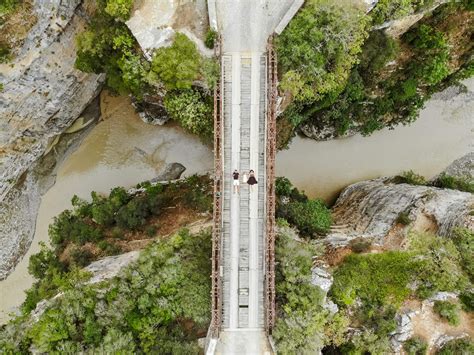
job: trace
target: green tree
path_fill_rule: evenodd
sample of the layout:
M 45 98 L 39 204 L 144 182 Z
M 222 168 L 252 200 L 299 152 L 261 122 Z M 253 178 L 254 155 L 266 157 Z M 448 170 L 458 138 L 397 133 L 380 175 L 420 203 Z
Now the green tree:
M 278 53 L 279 65 L 283 72 L 281 86 L 292 93 L 297 100 L 307 102 L 312 102 L 323 99 L 328 94 L 341 91 L 349 75 L 351 67 L 357 62 L 357 57 L 366 36 L 367 19 L 363 15 L 363 9 L 351 3 L 328 0 L 308 0 L 276 41 L 276 48 Z
M 129 19 L 133 5 L 133 0 L 107 0 L 105 11 L 107 13 L 111 16 L 118 19 L 125 21 Z
M 309 234 L 311 235 L 316 233 L 323 234 L 328 232 L 332 222 L 330 211 L 326 206 L 322 200 L 310 200 L 306 202 L 290 202 L 288 208 L 288 216 L 289 222 L 297 226 L 300 231 L 304 234 Z
M 151 68 L 153 73 L 151 74 L 150 79 L 152 82 L 161 81 L 167 90 L 182 89 L 190 89 L 194 81 L 198 79 L 200 74 L 201 57 L 195 44 L 183 34 L 177 33 L 175 38 L 171 46 L 158 49 L 153 58 Z
M 213 135 L 213 118 L 212 116 L 213 108 L 210 101 L 203 94 L 196 90 L 188 89 L 189 90 L 176 91 L 172 92 L 165 96 L 164 104 L 167 111 L 171 118 L 179 122 L 181 126 L 192 133 L 197 134 L 205 140 L 210 141 Z

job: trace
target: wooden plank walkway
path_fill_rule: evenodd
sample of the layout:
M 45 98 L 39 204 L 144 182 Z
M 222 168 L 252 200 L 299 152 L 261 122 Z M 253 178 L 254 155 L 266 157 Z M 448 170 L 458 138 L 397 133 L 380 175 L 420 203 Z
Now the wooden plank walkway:
M 263 328 L 264 316 L 264 265 L 265 171 L 265 130 L 266 98 L 266 57 L 261 54 L 246 54 L 237 53 L 222 56 L 222 87 L 224 130 L 224 161 L 223 226 L 222 257 L 223 274 L 222 281 L 223 303 L 223 329 L 252 329 Z M 242 174 L 254 169 L 258 182 L 251 191 L 248 184 L 241 183 L 240 193 L 233 193 L 232 173 L 235 168 Z

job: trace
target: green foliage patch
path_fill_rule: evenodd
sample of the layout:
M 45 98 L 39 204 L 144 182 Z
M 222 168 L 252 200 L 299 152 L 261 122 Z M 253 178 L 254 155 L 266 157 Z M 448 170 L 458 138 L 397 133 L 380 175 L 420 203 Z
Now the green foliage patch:
M 474 193 L 474 179 L 469 177 L 458 177 L 449 175 L 443 172 L 435 181 L 433 185 L 437 187 L 453 189 L 467 192 Z
M 149 222 L 151 217 L 159 217 L 167 207 L 183 206 L 197 213 L 212 211 L 212 201 L 211 186 L 209 178 L 205 176 L 192 176 L 181 181 L 163 185 L 153 185 L 149 183 L 139 185 L 146 191 L 133 196 L 128 194 L 122 187 L 114 188 L 107 197 L 101 196 L 92 191 L 92 202 L 87 202 L 74 195 L 72 202 L 74 209 L 64 211 L 56 217 L 49 227 L 49 233 L 52 249 L 42 246 L 41 251 L 30 258 L 29 271 L 37 280 L 32 288 L 27 291 L 27 298 L 22 308 L 25 314 L 29 313 L 40 300 L 51 297 L 66 285 L 71 273 L 77 273 L 76 269 L 81 268 L 103 256 L 119 254 L 124 251 L 123 244 L 117 241 L 133 237 L 133 232 L 138 232 L 142 235 L 142 239 L 155 237 L 156 233 L 156 225 Z
M 427 14 L 399 38 L 392 38 L 383 31 L 373 29 L 380 23 L 398 18 L 431 6 L 433 0 L 379 0 L 372 11 L 361 20 L 358 8 L 342 2 L 326 0 L 314 0 L 307 2 L 276 41 L 279 58 L 279 66 L 282 71 L 280 89 L 292 98 L 292 102 L 280 117 L 278 125 L 286 130 L 300 126 L 317 133 L 319 140 L 356 132 L 366 136 L 385 127 L 392 128 L 400 124 L 407 125 L 415 120 L 425 102 L 432 94 L 473 75 L 471 36 L 473 32 L 468 20 L 472 6 L 469 1 L 453 2 L 441 5 L 436 10 Z M 449 22 L 458 23 L 458 26 L 445 26 Z M 291 139 L 292 135 L 285 132 L 285 139 Z M 280 142 L 280 148 L 286 142 Z
M 411 270 L 417 266 L 417 262 L 413 260 L 412 255 L 404 252 L 387 252 L 385 253 L 364 255 L 352 254 L 347 257 L 344 262 L 334 273 L 334 283 L 331 290 L 332 299 L 339 305 L 345 307 L 354 305 L 357 299 L 361 300 L 364 306 L 373 312 L 377 308 L 383 305 L 391 305 L 397 308 L 401 303 L 410 293 L 409 284 L 413 279 L 413 275 Z
M 219 66 L 215 59 L 202 57 L 193 41 L 181 33 L 177 33 L 170 46 L 157 49 L 154 54 L 151 63 L 146 60 L 136 40 L 124 22 L 129 18 L 134 0 L 105 0 L 98 2 L 98 7 L 87 29 L 76 37 L 77 51 L 75 67 L 85 72 L 94 73 L 106 73 L 106 85 L 114 92 L 125 95 L 132 94 L 139 102 L 148 96 L 165 97 L 164 104 L 169 116 L 181 124 L 186 129 L 208 141 L 213 129 L 212 117 L 210 113 L 212 109 L 210 93 L 216 84 L 219 74 Z M 217 33 L 210 33 L 209 41 L 216 37 Z
M 282 89 L 290 91 L 298 101 L 307 102 L 314 102 L 341 90 L 349 74 L 351 67 L 356 61 L 366 34 L 365 28 L 367 23 L 361 9 L 347 3 L 341 4 L 334 1 L 324 0 L 311 0 L 305 2 L 303 7 L 292 20 L 276 41 L 276 48 L 278 53 L 279 65 L 284 72 L 281 85 Z
M 52 301 L 36 323 L 31 323 L 21 317 L 9 323 L 0 333 L 0 347 L 12 353 L 23 352 L 31 346 L 41 352 L 50 353 L 77 353 L 81 352 L 96 353 L 154 353 L 158 354 L 181 353 L 199 353 L 197 339 L 205 333 L 209 322 L 210 308 L 210 244 L 210 231 L 192 235 L 184 230 L 166 240 L 154 244 L 141 253 L 138 261 L 124 269 L 117 277 L 99 284 L 89 285 L 78 283 L 66 290 L 63 295 Z
M 403 344 L 404 351 L 405 350 L 407 354 L 408 355 L 425 355 L 427 351 L 428 347 L 426 340 L 420 337 L 413 337 L 409 339 Z
M 352 315 L 352 323 L 362 331 L 347 338 L 345 343 L 338 349 L 345 353 L 386 353 L 390 351 L 389 335 L 396 329 L 395 315 L 401 304 L 410 297 L 425 299 L 440 291 L 459 292 L 465 297 L 463 302 L 468 308 L 473 296 L 469 294 L 472 285 L 463 269 L 463 260 L 453 240 L 424 233 L 410 233 L 409 238 L 409 248 L 405 251 L 392 251 L 373 254 L 349 254 L 333 273 L 334 281 L 329 294 L 332 300 L 343 309 L 347 309 Z M 457 304 L 442 304 L 434 307 L 454 324 L 460 308 Z M 405 351 L 411 354 L 424 354 L 423 342 L 416 339 L 405 342 Z
M 190 89 L 169 93 L 165 98 L 164 105 L 171 118 L 180 123 L 180 125 L 190 132 L 198 135 L 208 142 L 212 141 L 213 133 L 213 104 L 210 99 L 197 90 Z
M 339 345 L 347 328 L 348 321 L 344 314 L 330 315 L 328 311 L 323 308 L 323 294 L 320 288 L 311 284 L 312 257 L 320 252 L 312 245 L 306 242 L 300 242 L 292 239 L 287 232 L 283 231 L 278 236 L 276 240 L 276 284 L 278 311 L 278 316 L 273 336 L 276 342 L 278 351 L 284 354 L 307 353 L 317 353 L 324 345 L 329 344 Z
M 474 353 L 474 342 L 469 338 L 463 338 L 461 339 L 456 339 L 449 341 L 443 345 L 441 349 L 436 352 L 437 355 L 469 355 Z
M 106 0 L 105 12 L 115 18 L 125 21 L 129 19 L 133 5 L 133 0 Z
M 291 183 L 287 178 L 281 177 L 276 178 L 276 190 L 277 198 L 276 217 L 285 219 L 291 224 L 297 227 L 302 234 L 308 236 L 312 237 L 317 234 L 324 234 L 328 232 L 332 223 L 331 213 L 323 201 L 319 199 L 313 200 L 308 199 L 304 194 L 299 192 Z
M 175 38 L 171 46 L 161 48 L 156 51 L 151 65 L 152 71 L 151 75 L 156 75 L 157 79 L 162 82 L 167 90 L 182 89 L 190 89 L 194 80 L 199 79 L 201 58 L 195 44 L 183 34 L 177 33 Z
M 460 308 L 457 304 L 447 301 L 435 301 L 434 304 L 433 310 L 442 318 L 447 319 L 448 323 L 454 326 L 460 325 L 459 324 L 460 320 L 459 315 Z

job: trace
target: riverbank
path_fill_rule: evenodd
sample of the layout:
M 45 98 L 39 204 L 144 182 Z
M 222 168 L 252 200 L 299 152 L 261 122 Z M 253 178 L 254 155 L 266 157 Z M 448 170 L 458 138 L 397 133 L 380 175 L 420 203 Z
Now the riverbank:
M 307 138 L 295 137 L 288 150 L 283 150 L 277 154 L 276 167 L 277 176 L 284 176 L 290 179 L 297 188 L 304 191 L 310 197 L 321 197 L 330 203 L 334 202 L 341 190 L 354 182 L 385 176 L 395 175 L 403 171 L 412 170 L 428 178 L 438 174 L 454 160 L 473 150 L 473 137 L 474 123 L 472 115 L 474 111 L 474 77 L 463 82 L 467 87 L 467 91 L 461 94 L 453 88 L 449 88 L 443 92 L 436 94 L 427 102 L 418 119 L 409 126 L 400 126 L 393 130 L 385 129 L 365 138 L 359 135 L 351 137 L 322 142 L 317 142 Z

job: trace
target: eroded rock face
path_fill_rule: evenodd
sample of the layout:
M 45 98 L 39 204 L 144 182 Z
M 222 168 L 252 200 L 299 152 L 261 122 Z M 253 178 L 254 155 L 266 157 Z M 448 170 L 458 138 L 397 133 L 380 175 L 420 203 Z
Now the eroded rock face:
M 124 254 L 113 256 L 106 257 L 94 262 L 87 266 L 84 270 L 92 273 L 92 278 L 86 283 L 92 284 L 100 282 L 106 280 L 110 279 L 118 275 L 121 269 L 129 265 L 133 262 L 137 260 L 140 254 L 140 251 L 136 250 Z
M 35 1 L 34 10 L 38 22 L 33 26 L 17 56 L 12 63 L 0 65 L 0 82 L 5 86 L 0 95 L 0 201 L 4 199 L 17 180 L 43 153 L 52 139 L 69 127 L 89 103 L 97 94 L 103 81 L 103 75 L 87 74 L 74 69 L 75 53 L 75 35 L 84 28 L 87 16 L 79 0 L 64 1 L 58 0 Z
M 36 218 L 42 195 L 54 184 L 58 166 L 81 142 L 97 121 L 100 115 L 99 97 L 97 97 L 85 110 L 77 121 L 81 121 L 86 128 L 79 130 L 75 130 L 71 133 L 66 132 L 47 149 L 48 153 L 38 159 L 23 175 L 15 186 L 9 191 L 4 200 L 0 202 L 0 280 L 5 279 L 30 247 L 35 231 Z
M 474 203 L 474 196 L 470 193 L 424 186 L 415 186 L 407 184 L 394 184 L 391 179 L 382 178 L 356 183 L 346 188 L 339 197 L 333 209 L 334 224 L 344 226 L 344 227 L 328 235 L 325 239 L 328 243 L 337 246 L 344 246 L 357 237 L 370 238 L 377 244 L 384 244 L 384 239 L 397 225 L 403 227 L 397 220 L 401 213 L 406 214 L 412 222 L 411 226 L 415 229 L 421 231 L 431 231 L 443 236 L 448 236 L 454 227 L 463 226 L 474 230 L 474 217 L 469 214 L 471 207 Z

